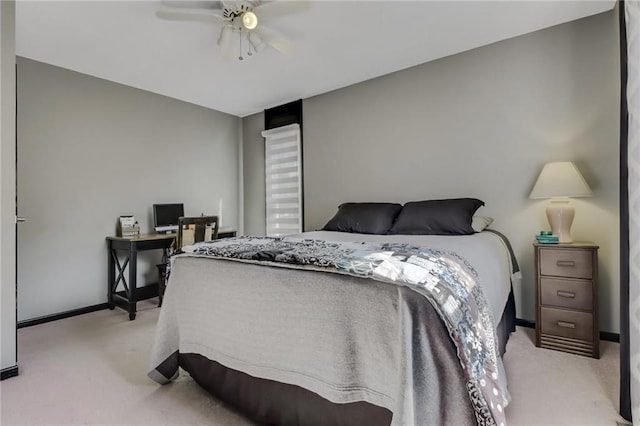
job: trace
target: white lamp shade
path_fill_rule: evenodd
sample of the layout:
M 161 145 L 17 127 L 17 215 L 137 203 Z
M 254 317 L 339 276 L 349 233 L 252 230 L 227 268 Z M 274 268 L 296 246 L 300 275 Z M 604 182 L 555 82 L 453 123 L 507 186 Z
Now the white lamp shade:
M 573 241 L 570 232 L 575 213 L 574 207 L 570 205 L 569 200 L 565 197 L 585 197 L 592 196 L 592 191 L 575 165 L 571 162 L 554 162 L 545 164 L 531 192 L 529 197 L 533 199 L 546 198 L 564 198 L 560 200 L 551 200 L 551 202 L 547 207 L 546 212 L 547 218 L 551 227 L 553 234 L 557 236 L 560 243 L 570 243 Z
M 561 197 L 587 197 L 592 196 L 592 191 L 579 171 L 572 162 L 554 162 L 545 164 L 528 198 L 535 199 Z

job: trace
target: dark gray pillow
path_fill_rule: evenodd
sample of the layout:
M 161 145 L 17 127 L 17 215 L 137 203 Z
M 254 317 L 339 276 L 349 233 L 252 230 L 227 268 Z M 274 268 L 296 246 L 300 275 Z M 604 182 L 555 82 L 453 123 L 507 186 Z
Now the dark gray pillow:
M 355 203 L 351 202 L 340 205 L 337 212 L 334 216 L 322 229 L 328 231 L 334 231 L 369 234 L 386 234 L 391 228 L 402 206 L 396 203 Z
M 485 204 L 482 200 L 472 198 L 461 198 L 457 199 L 431 200 L 405 203 L 389 233 L 393 234 L 416 235 L 469 235 L 475 232 L 472 226 L 472 218 L 476 210 Z

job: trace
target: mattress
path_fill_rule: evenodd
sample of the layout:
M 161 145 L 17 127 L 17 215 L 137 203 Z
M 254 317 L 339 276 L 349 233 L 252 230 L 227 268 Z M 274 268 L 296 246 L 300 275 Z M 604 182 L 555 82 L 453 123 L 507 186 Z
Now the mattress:
M 491 425 L 494 418 L 480 413 L 461 367 L 457 351 L 436 311 L 421 294 L 408 287 L 341 274 L 277 267 L 271 262 L 256 264 L 189 255 L 174 258 L 171 276 L 159 320 L 149 376 L 161 383 L 167 383 L 179 375 L 178 365 L 186 368 L 206 389 L 216 388 L 213 364 L 232 374 L 244 375 L 253 380 L 252 389 L 258 388 L 258 381 L 293 387 L 326 403 L 345 408 L 364 403 L 392 414 L 391 424 L 478 423 Z M 320 232 L 288 236 L 282 240 L 292 243 L 307 240 L 403 243 L 455 252 L 473 272 L 486 297 L 491 316 L 500 320 L 506 311 L 515 270 L 506 242 L 497 234 L 485 232 L 469 236 L 382 236 Z M 260 396 L 253 395 L 243 399 L 253 401 L 247 411 L 258 420 L 286 424 L 313 424 L 310 420 L 319 411 L 275 407 L 272 399 L 265 407 Z M 214 393 L 237 406 L 243 398 L 231 397 L 223 391 Z M 501 413 L 508 397 L 506 390 L 500 389 L 502 399 L 496 399 Z M 507 382 L 502 368 L 499 379 Z

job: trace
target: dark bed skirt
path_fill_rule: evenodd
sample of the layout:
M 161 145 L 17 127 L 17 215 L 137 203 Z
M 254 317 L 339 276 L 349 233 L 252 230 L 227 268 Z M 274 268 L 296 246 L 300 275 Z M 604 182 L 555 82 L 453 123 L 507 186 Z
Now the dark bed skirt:
M 180 366 L 190 374 L 196 382 L 210 393 L 255 421 L 271 425 L 345 425 L 389 426 L 393 414 L 389 410 L 364 402 L 341 404 L 333 403 L 302 387 L 254 377 L 226 367 L 201 355 L 191 353 L 178 355 Z
M 179 355 L 179 365 L 192 376 L 197 383 L 214 396 L 236 409 L 244 415 L 257 422 L 272 425 L 338 426 L 347 425 L 388 426 L 391 422 L 392 414 L 389 410 L 364 402 L 341 404 L 333 403 L 310 391 L 297 386 L 254 377 L 239 371 L 228 368 L 199 354 L 188 353 Z M 511 291 L 497 331 L 499 340 L 500 355 L 504 355 L 510 333 L 515 331 L 515 301 Z

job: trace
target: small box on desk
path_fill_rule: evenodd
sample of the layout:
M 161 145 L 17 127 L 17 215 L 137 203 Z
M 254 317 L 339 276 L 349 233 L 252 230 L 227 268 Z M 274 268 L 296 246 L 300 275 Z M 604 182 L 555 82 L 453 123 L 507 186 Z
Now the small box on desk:
M 122 228 L 119 236 L 127 238 L 127 237 L 131 238 L 140 236 L 140 230 L 139 226 L 133 226 L 135 227 L 126 228 Z
M 140 228 L 138 224 L 135 220 L 134 216 L 120 216 L 119 219 L 117 229 L 117 236 L 127 238 L 132 238 L 140 236 Z

